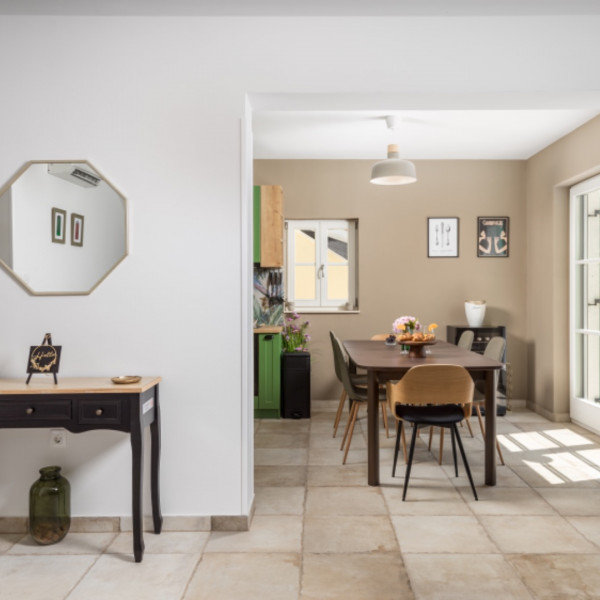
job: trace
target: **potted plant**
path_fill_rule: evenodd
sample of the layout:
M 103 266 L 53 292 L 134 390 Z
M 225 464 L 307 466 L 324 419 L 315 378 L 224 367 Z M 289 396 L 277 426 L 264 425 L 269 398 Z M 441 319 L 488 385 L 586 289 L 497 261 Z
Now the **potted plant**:
M 307 332 L 309 321 L 300 323 L 300 316 L 293 312 L 292 316 L 286 317 L 282 333 L 282 358 L 281 362 L 282 408 L 281 414 L 285 418 L 310 418 L 310 354 L 306 348 L 311 337 Z

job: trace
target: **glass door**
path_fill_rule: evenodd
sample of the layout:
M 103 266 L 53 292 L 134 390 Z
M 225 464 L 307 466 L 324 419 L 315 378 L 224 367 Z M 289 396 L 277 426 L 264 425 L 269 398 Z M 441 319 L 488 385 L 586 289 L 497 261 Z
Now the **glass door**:
M 600 433 L 600 175 L 571 188 L 570 199 L 571 240 L 570 259 L 570 376 L 571 397 L 570 412 L 573 421 L 588 429 Z

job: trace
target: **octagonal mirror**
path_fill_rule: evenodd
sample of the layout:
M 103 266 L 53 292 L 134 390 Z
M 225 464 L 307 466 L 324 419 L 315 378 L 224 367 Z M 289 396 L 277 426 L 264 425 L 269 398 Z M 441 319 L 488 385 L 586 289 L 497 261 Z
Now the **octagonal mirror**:
M 0 264 L 26 289 L 33 295 L 86 295 L 96 288 L 127 255 L 127 210 L 125 197 L 94 167 L 88 161 L 30 161 L 0 190 Z

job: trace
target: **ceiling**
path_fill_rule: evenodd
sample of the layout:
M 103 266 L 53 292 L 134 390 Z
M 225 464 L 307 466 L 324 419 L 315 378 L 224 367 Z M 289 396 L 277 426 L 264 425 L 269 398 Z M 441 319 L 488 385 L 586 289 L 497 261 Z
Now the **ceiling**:
M 401 156 L 410 159 L 526 159 L 600 113 L 600 94 L 585 97 L 575 91 L 567 100 L 550 102 L 541 94 L 536 98 L 513 98 L 507 102 L 494 100 L 454 102 L 438 98 L 434 106 L 424 98 L 410 104 L 371 98 L 371 104 L 347 102 L 338 98 L 336 102 L 312 101 L 308 107 L 278 102 L 256 107 L 253 113 L 254 158 L 347 159 L 375 159 L 385 157 L 387 143 L 399 143 Z M 403 17 L 472 17 L 588 16 L 600 15 L 600 0 L 417 0 L 272 0 L 113 0 L 0 0 L 0 15 L 101 16 L 170 16 L 383 17 L 388 16 Z M 397 115 L 399 125 L 394 133 L 386 128 L 385 115 Z

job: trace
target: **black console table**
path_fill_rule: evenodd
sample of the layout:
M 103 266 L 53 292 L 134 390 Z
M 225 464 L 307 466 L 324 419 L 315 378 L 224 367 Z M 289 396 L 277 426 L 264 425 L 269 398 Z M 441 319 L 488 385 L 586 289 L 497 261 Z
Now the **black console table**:
M 162 528 L 159 483 L 160 444 L 159 377 L 143 377 L 139 382 L 131 384 L 115 384 L 108 378 L 62 378 L 56 385 L 52 380 L 36 376 L 27 384 L 17 379 L 0 379 L 0 428 L 64 428 L 74 433 L 100 429 L 116 430 L 129 433 L 132 450 L 132 504 L 134 557 L 136 562 L 141 562 L 144 551 L 142 520 L 142 472 L 144 448 L 144 428 L 149 425 L 151 434 L 151 497 L 154 532 L 158 534 Z

